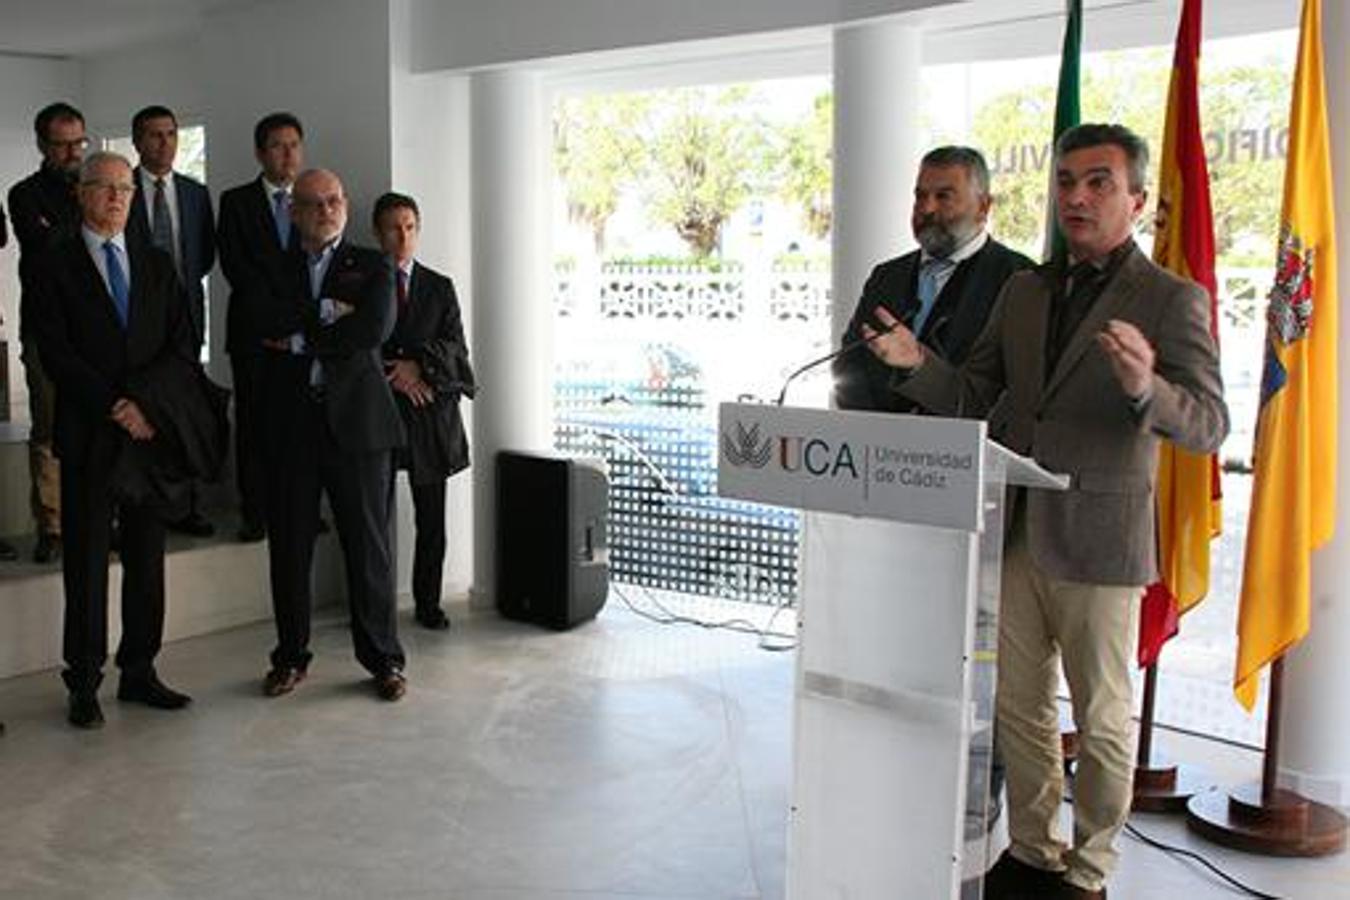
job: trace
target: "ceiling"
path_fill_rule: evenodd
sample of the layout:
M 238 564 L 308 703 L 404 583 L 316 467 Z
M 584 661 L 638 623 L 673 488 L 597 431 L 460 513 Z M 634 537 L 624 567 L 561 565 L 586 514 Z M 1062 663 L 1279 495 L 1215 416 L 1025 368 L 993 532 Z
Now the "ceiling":
M 198 31 L 207 12 L 220 7 L 258 5 L 276 0 L 37 0 L 0 0 L 0 53 L 64 57 L 88 55 L 118 48 L 159 41 Z

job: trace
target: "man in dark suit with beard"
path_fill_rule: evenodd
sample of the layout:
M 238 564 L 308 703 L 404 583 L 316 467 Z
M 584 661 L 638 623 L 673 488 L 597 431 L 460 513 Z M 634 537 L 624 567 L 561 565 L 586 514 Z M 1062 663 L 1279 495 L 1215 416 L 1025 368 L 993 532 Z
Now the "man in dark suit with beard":
M 991 203 L 989 172 L 981 153 L 969 147 L 945 146 L 929 151 L 923 158 L 915 186 L 911 226 L 920 248 L 877 265 L 869 276 L 854 315 L 841 340 L 842 347 L 857 343 L 877 307 L 885 308 L 900 321 L 909 323 L 924 343 L 941 356 L 959 366 L 983 328 L 999 290 L 1011 274 L 1032 265 L 1029 259 L 992 239 L 986 231 Z M 890 370 L 861 345 L 839 356 L 833 365 L 836 403 L 842 409 L 903 412 L 914 412 L 917 404 L 889 389 Z
M 129 238 L 156 246 L 170 255 L 185 289 L 196 351 L 199 357 L 206 331 L 206 316 L 204 279 L 215 263 L 216 249 L 214 218 L 209 192 L 201 182 L 174 170 L 178 141 L 178 125 L 174 113 L 164 106 L 148 106 L 137 112 L 132 120 L 132 138 L 139 157 L 139 164 L 133 172 L 136 189 L 127 226 Z M 169 524 L 177 531 L 200 537 L 211 536 L 215 529 L 198 508 L 198 490 L 193 486 L 187 516 Z
M 291 113 L 279 112 L 264 116 L 254 128 L 255 156 L 262 170 L 256 178 L 221 194 L 217 237 L 222 270 L 231 287 L 226 326 L 226 349 L 230 356 L 235 403 L 236 450 L 235 463 L 242 521 L 238 536 L 241 541 L 260 541 L 265 535 L 265 495 L 264 454 L 261 432 L 263 337 L 250 311 L 285 304 L 288 278 L 286 256 L 297 240 L 291 222 L 291 197 L 293 181 L 303 165 L 303 129 L 299 120 Z
M 416 621 L 425 628 L 442 631 L 451 625 L 441 605 L 443 565 L 446 548 L 445 505 L 447 478 L 469 466 L 468 443 L 459 409 L 460 396 L 473 396 L 475 386 L 454 286 L 449 278 L 414 260 L 420 231 L 420 213 L 413 197 L 389 192 L 378 199 L 373 212 L 374 229 L 395 270 L 398 315 L 394 330 L 384 347 L 387 375 L 409 436 L 406 450 L 398 454 L 397 468 L 407 469 L 415 514 L 416 538 L 412 580 Z
M 29 468 L 32 483 L 31 502 L 37 530 L 37 541 L 33 555 L 35 563 L 55 562 L 61 554 L 60 472 L 51 442 L 55 402 L 53 384 L 43 369 L 31 335 L 31 298 L 38 259 L 57 243 L 80 232 L 81 212 L 75 190 L 79 169 L 89 143 L 82 114 L 68 103 L 58 102 L 45 107 L 35 117 L 34 126 L 42 163 L 38 171 L 14 185 L 8 195 L 13 230 L 20 246 L 19 275 L 21 289 L 20 336 L 30 409 Z
M 196 364 L 186 303 L 170 257 L 157 249 L 126 240 L 125 228 L 134 187 L 130 163 L 114 153 L 95 153 L 82 165 L 79 192 L 83 223 L 79 233 L 60 242 L 37 263 L 32 284 L 30 329 L 44 368 L 57 388 L 53 445 L 60 460 L 65 591 L 64 680 L 70 692 L 68 720 L 79 728 L 96 728 L 104 722 L 96 694 L 106 656 L 107 585 L 115 480 L 129 445 L 154 441 L 158 430 L 132 384 L 137 380 L 178 380 Z M 186 706 L 190 698 L 163 685 L 153 663 L 161 644 L 164 619 L 164 529 L 157 508 L 119 499 L 123 635 L 115 660 L 122 672 L 117 698 L 167 710 Z
M 286 258 L 286 291 L 277 304 L 263 297 L 263 305 L 247 311 L 263 338 L 264 439 L 267 450 L 267 522 L 272 592 L 279 639 L 262 689 L 268 697 L 289 693 L 304 679 L 310 659 L 311 570 L 321 491 L 329 496 L 344 557 L 352 637 L 357 659 L 373 676 L 377 696 L 393 702 L 405 694 L 404 654 L 397 637 L 395 588 L 390 529 L 393 500 L 392 450 L 404 443 L 402 423 L 384 372 L 381 349 L 395 322 L 394 284 L 390 268 L 382 253 L 344 241 L 348 205 L 340 179 L 330 171 L 309 170 L 295 180 L 292 208 L 299 244 Z

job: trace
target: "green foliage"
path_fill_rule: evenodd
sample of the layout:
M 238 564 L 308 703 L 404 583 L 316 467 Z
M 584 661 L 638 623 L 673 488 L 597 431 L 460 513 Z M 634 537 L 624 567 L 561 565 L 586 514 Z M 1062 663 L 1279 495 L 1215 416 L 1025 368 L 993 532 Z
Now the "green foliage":
M 625 185 L 639 177 L 645 165 L 644 144 L 637 130 L 651 106 L 650 96 L 642 94 L 619 94 L 605 96 L 591 95 L 564 99 L 557 107 L 554 123 L 555 163 L 565 185 L 568 210 L 571 220 L 589 225 L 597 253 L 603 252 L 607 222 L 616 210 Z
M 822 240 L 828 235 L 832 227 L 833 93 L 825 92 L 816 97 L 809 113 L 800 120 L 787 126 L 781 136 L 781 149 L 777 152 L 775 162 L 780 175 L 780 195 L 786 202 L 799 208 L 804 226 L 811 236 Z
M 747 105 L 751 90 L 744 85 L 723 88 L 693 87 L 663 92 L 648 111 L 645 128 L 648 166 L 647 191 L 650 213 L 657 221 L 672 225 L 697 258 L 707 258 L 718 249 L 721 231 L 727 219 L 767 181 L 769 156 L 766 124 Z

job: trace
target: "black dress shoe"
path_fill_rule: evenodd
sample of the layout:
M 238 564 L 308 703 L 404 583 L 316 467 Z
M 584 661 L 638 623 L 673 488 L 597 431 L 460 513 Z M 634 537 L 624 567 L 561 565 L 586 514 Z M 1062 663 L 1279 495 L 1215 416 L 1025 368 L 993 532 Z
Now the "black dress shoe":
M 87 729 L 94 729 L 101 728 L 104 723 L 104 718 L 95 693 L 81 691 L 70 694 L 68 712 L 68 720 L 70 724 L 78 728 Z
M 191 703 L 191 697 L 168 687 L 153 672 L 146 676 L 122 676 L 116 697 L 121 701 L 142 703 L 153 708 L 167 710 L 181 709 Z
M 62 548 L 60 535 L 44 534 L 39 535 L 33 554 L 33 561 L 38 564 L 49 564 L 60 560 Z
M 168 524 L 170 530 L 195 537 L 209 537 L 215 534 L 215 527 L 212 523 L 199 513 L 194 511 L 182 519 Z
M 1041 869 L 1018 860 L 1006 849 L 996 863 L 985 876 L 983 897 L 987 900 L 1049 900 L 1058 896 L 1063 882 L 1059 872 Z
M 16 561 L 19 557 L 18 549 L 12 544 L 4 540 L 0 540 L 0 561 Z
M 306 671 L 300 668 L 280 666 L 271 669 L 265 676 L 262 688 L 264 695 L 268 697 L 279 697 L 292 691 L 306 678 Z
M 401 671 L 397 669 L 392 669 L 375 677 L 376 692 L 380 699 L 391 702 L 401 699 L 406 692 L 407 682 Z
M 423 610 L 419 608 L 415 613 L 415 620 L 422 627 L 431 630 L 446 630 L 450 628 L 450 620 L 443 610 L 439 606 Z
M 245 521 L 238 530 L 237 534 L 237 538 L 240 542 L 249 543 L 253 543 L 261 541 L 265 538 L 266 534 L 265 526 L 261 522 L 251 521 Z

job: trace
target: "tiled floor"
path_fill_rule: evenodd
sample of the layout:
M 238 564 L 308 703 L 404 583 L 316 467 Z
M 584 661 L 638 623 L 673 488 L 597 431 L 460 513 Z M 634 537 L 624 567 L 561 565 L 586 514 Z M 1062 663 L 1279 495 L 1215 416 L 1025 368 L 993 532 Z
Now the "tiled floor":
M 272 629 L 262 625 L 170 645 L 160 660 L 165 679 L 198 699 L 186 713 L 160 713 L 112 701 L 115 674 L 104 687 L 107 726 L 99 733 L 77 733 L 63 723 L 63 694 L 54 672 L 0 682 L 0 711 L 10 728 L 0 743 L 0 898 L 455 898 L 459 900 L 564 900 L 782 898 L 793 656 L 759 650 L 752 636 L 651 624 L 613 602 L 597 622 L 569 633 L 552 634 L 485 616 L 463 616 L 448 635 L 405 628 L 412 687 L 403 703 L 375 701 L 350 653 L 345 627 L 333 618 L 317 629 L 312 677 L 292 696 L 268 701 L 257 692 Z M 1154 836 L 1199 850 L 1271 894 L 1310 900 L 1350 899 L 1350 859 L 1279 862 L 1229 853 L 1193 840 L 1175 820 L 1136 816 L 1136 824 Z M 1111 891 L 1112 898 L 1238 897 L 1195 868 L 1125 837 L 1123 868 Z M 1256 772 L 1256 757 L 1189 741 L 1173 747 L 1236 777 Z

